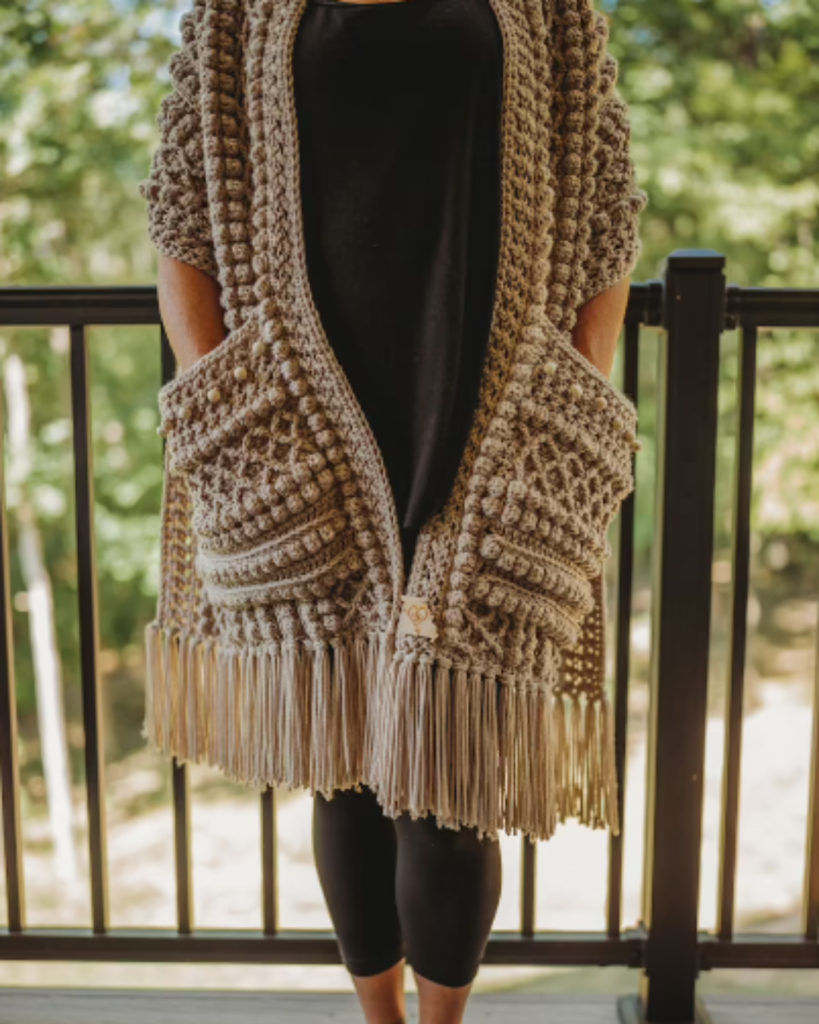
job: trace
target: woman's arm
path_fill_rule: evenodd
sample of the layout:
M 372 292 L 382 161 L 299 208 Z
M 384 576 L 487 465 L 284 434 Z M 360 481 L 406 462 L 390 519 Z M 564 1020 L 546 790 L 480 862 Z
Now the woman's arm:
M 217 281 L 207 273 L 179 260 L 160 253 L 158 257 L 158 296 L 162 321 L 180 367 L 183 371 L 220 344 L 226 334 L 223 322 L 223 312 L 219 301 L 220 287 Z
M 574 302 L 578 317 L 571 335 L 575 345 L 607 378 L 611 372 L 629 298 L 630 278 L 641 253 L 641 216 L 649 201 L 648 195 L 638 184 L 631 149 L 631 128 L 628 106 L 617 90 L 619 66 L 611 54 L 604 49 L 599 86 L 601 103 L 596 137 L 593 206 L 584 275 L 580 285 L 579 301 Z M 609 36 L 608 20 L 602 15 L 594 13 L 602 44 L 607 45 Z M 583 8 L 590 5 L 584 0 Z
M 630 278 L 626 277 L 613 286 L 599 293 L 578 310 L 576 324 L 572 332 L 573 342 L 576 348 L 600 370 L 606 377 L 610 375 L 615 358 L 617 344 L 624 320 L 630 292 Z
M 173 88 L 162 100 L 158 117 L 159 145 L 154 152 L 148 177 L 139 183 L 139 193 L 146 200 L 149 236 L 158 252 L 157 283 L 161 317 L 180 367 L 185 369 L 220 343 L 225 336 L 215 247 L 211 225 L 201 112 L 202 106 L 199 32 L 205 21 L 207 0 L 193 0 L 192 8 L 180 17 L 182 45 L 168 63 Z

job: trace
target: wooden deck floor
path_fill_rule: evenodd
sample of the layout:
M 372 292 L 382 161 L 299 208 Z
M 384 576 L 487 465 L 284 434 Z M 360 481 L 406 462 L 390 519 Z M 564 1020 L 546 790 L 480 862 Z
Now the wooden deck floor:
M 269 1024 L 361 1024 L 362 1018 L 354 996 L 329 994 L 229 993 L 160 992 L 105 990 L 56 990 L 9 988 L 0 990 L 0 1024 L 146 1024 Z M 469 1024 L 618 1024 L 616 1004 L 611 996 L 585 997 L 531 994 L 477 995 L 470 1001 L 466 1019 Z M 819 1006 L 815 1000 L 740 999 L 731 997 L 711 997 L 706 1005 L 712 1024 L 819 1024 Z M 410 1022 L 417 1022 L 416 1000 L 410 997 Z

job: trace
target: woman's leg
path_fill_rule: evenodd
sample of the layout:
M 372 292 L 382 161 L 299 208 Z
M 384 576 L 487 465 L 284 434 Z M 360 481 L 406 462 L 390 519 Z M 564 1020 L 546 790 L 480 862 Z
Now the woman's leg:
M 321 885 L 339 942 L 342 958 L 354 981 L 368 1024 L 401 1024 L 405 1018 L 403 949 L 395 896 L 396 840 L 394 822 L 384 815 L 373 793 L 365 787 L 360 791 L 349 790 L 337 791 L 330 801 L 317 793 L 314 802 L 313 827 L 314 856 Z
M 478 839 L 476 830 L 471 828 L 456 830 L 439 828 L 434 817 L 412 820 L 406 813 L 396 820 L 398 847 L 396 897 L 407 957 L 416 975 L 422 1024 L 457 1024 L 461 1021 L 470 989 L 478 970 L 499 903 L 501 890 L 501 866 L 500 843 L 490 839 Z

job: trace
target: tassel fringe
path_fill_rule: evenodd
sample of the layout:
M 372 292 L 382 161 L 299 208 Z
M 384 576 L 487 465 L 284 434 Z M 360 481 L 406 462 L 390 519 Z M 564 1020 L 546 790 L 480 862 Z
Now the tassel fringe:
M 480 835 L 496 838 L 499 829 L 541 840 L 551 838 L 558 823 L 576 817 L 582 824 L 619 833 L 613 715 L 605 693 L 597 699 L 556 694 L 549 685 L 534 685 L 452 664 L 448 659 L 396 652 L 394 634 L 356 635 L 342 642 L 269 644 L 250 651 L 219 649 L 215 643 L 152 623 L 146 629 L 147 681 L 143 736 L 156 752 L 182 763 L 207 763 L 238 782 L 259 789 L 276 784 L 331 796 L 333 791 L 369 785 L 388 817 L 408 813 L 414 818 L 434 814 L 440 827 L 475 827 Z

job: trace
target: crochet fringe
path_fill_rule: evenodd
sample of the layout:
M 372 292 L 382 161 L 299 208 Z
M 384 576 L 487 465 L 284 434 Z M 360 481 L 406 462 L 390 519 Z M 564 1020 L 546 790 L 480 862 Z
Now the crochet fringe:
M 369 785 L 390 818 L 407 811 L 414 818 L 434 814 L 440 827 L 475 826 L 481 835 L 497 838 L 498 829 L 544 841 L 552 836 L 558 823 L 574 817 L 587 826 L 619 832 L 612 712 L 608 700 L 558 694 L 552 688 L 455 666 L 445 659 L 402 654 L 394 649 L 394 634 L 356 635 L 341 643 L 274 643 L 249 651 L 221 649 L 215 643 L 152 623 L 146 629 L 148 663 L 145 719 L 142 734 L 154 751 L 182 763 L 204 763 L 222 770 L 231 779 L 260 790 L 276 784 L 323 793 Z

